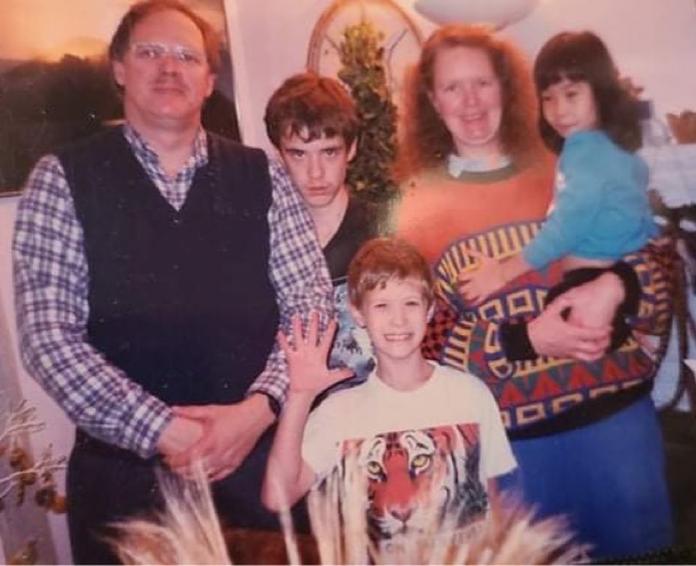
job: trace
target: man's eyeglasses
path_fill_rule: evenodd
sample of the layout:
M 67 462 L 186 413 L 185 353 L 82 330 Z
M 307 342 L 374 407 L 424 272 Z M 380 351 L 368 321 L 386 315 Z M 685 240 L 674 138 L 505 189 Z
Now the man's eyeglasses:
M 206 59 L 204 54 L 194 49 L 178 44 L 169 44 L 149 42 L 132 43 L 130 47 L 135 57 L 140 60 L 160 61 L 166 56 L 170 56 L 182 63 L 191 66 L 198 66 L 203 65 Z

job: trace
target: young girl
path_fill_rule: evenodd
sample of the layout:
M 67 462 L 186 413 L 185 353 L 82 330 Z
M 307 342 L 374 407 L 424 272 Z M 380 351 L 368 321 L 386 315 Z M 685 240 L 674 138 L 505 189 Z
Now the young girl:
M 534 239 L 518 254 L 499 262 L 472 251 L 480 260 L 477 270 L 460 273 L 460 291 L 465 299 L 477 304 L 516 277 L 532 269 L 537 270 L 560 258 L 564 272 L 564 281 L 549 292 L 547 302 L 570 288 L 595 278 L 606 271 L 621 269 L 622 264 L 615 262 L 626 254 L 640 249 L 656 231 L 650 211 L 647 193 L 648 170 L 644 162 L 634 153 L 640 146 L 640 127 L 635 101 L 621 85 L 618 72 L 604 43 L 594 33 L 586 32 L 562 32 L 548 41 L 540 51 L 534 66 L 534 77 L 541 109 L 539 122 L 542 138 L 550 149 L 560 154 L 557 171 L 555 201 L 550 208 L 550 215 Z M 604 326 L 612 323 L 624 327 L 614 333 L 613 345 L 618 347 L 629 331 L 621 321 L 634 307 L 632 297 L 618 296 L 597 302 L 590 310 L 570 313 L 571 322 L 588 326 Z

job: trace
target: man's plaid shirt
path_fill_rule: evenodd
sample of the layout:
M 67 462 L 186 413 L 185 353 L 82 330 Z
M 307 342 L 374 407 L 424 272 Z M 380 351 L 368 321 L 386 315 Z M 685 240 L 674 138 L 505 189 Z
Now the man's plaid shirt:
M 127 377 L 122 371 L 110 364 L 88 342 L 86 328 L 89 313 L 88 296 L 89 274 L 83 247 L 83 232 L 75 213 L 72 197 L 60 161 L 50 154 L 39 161 L 30 175 L 18 208 L 13 246 L 17 313 L 22 357 L 29 372 L 63 408 L 76 425 L 95 437 L 146 457 L 153 455 L 161 432 L 172 418 L 171 409 Z M 271 232 L 269 274 L 275 289 L 282 328 L 288 328 L 292 314 L 318 310 L 324 323 L 333 312 L 332 288 L 323 255 L 315 235 L 313 223 L 289 178 L 280 165 L 271 161 L 272 203 L 267 214 Z M 206 133 L 201 130 L 194 144 L 192 156 L 175 177 L 168 177 L 160 165 L 157 155 L 133 129 L 125 124 L 123 133 L 139 161 L 165 198 L 176 210 L 182 206 L 196 170 L 208 162 Z M 249 389 L 249 393 L 260 392 L 282 404 L 286 395 L 287 375 L 284 356 L 276 344 L 263 371 Z

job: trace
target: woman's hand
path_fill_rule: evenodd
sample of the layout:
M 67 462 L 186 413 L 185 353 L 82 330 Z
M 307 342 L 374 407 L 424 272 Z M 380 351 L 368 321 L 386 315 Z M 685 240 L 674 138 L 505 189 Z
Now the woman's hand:
M 564 319 L 564 314 L 568 309 L 579 308 L 587 297 L 580 287 L 569 291 L 558 297 L 536 318 L 529 322 L 527 329 L 529 338 L 533 348 L 538 354 L 562 358 L 570 357 L 583 362 L 593 362 L 604 356 L 610 343 L 611 325 L 600 327 L 585 327 L 575 325 Z
M 303 332 L 302 323 L 299 315 L 295 314 L 292 319 L 292 333 L 291 340 L 280 330 L 278 334 L 278 342 L 287 359 L 289 376 L 289 393 L 315 396 L 334 384 L 353 375 L 352 370 L 345 368 L 341 368 L 329 370 L 327 366 L 327 360 L 337 326 L 336 321 L 332 319 L 323 335 L 319 335 L 319 318 L 317 312 L 311 312 L 305 333 Z
M 617 275 L 608 272 L 565 293 L 571 299 L 572 305 L 568 321 L 572 324 L 585 327 L 605 327 L 611 325 L 618 308 L 624 300 L 625 294 L 621 280 Z
M 474 305 L 479 305 L 488 297 L 506 284 L 505 274 L 501 262 L 475 250 L 467 250 L 467 254 L 477 259 L 471 268 L 461 270 L 458 276 L 457 288 L 461 296 L 468 302 Z

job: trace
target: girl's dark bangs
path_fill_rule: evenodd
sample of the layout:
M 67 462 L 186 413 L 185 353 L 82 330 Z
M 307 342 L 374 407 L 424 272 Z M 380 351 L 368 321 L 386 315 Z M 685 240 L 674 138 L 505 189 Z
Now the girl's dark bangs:
M 583 68 L 572 64 L 564 65 L 563 62 L 559 61 L 552 65 L 549 65 L 542 70 L 538 70 L 536 78 L 537 86 L 541 91 L 566 79 L 572 82 L 583 81 L 587 80 L 587 75 Z

